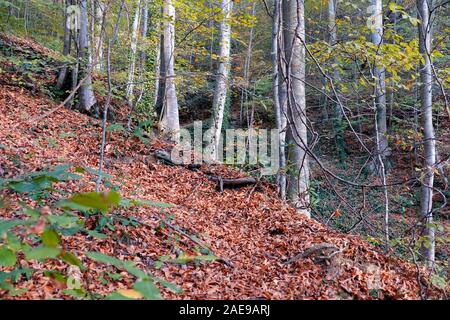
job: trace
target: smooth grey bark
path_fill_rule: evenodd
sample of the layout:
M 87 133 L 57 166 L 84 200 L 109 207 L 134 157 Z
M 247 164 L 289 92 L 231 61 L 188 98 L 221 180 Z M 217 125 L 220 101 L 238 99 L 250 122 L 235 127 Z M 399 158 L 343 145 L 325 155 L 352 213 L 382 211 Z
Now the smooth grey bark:
M 430 16 L 432 0 L 417 0 L 418 17 L 421 22 L 418 26 L 419 30 L 419 46 L 423 61 L 420 68 L 421 90 L 421 101 L 422 121 L 424 137 L 423 146 L 424 144 L 424 154 L 423 177 L 421 191 L 421 205 L 420 216 L 421 220 L 425 225 L 423 236 L 428 239 L 428 244 L 422 246 L 422 254 L 431 268 L 435 260 L 435 231 L 432 225 L 433 221 L 433 195 L 434 175 L 436 156 L 436 143 L 433 123 L 432 94 L 433 74 L 431 56 L 432 32 L 432 20 Z
M 280 88 L 279 84 L 281 83 L 279 69 L 281 63 L 279 51 L 280 33 L 280 27 L 281 19 L 280 10 L 281 0 L 274 0 L 272 31 L 272 50 L 271 54 L 272 62 L 272 88 L 274 105 L 276 120 L 276 126 L 279 131 L 279 147 L 280 169 L 277 175 L 277 181 L 279 189 L 280 198 L 285 199 L 286 195 L 286 181 L 285 168 L 286 164 L 285 147 L 285 136 L 286 120 L 285 111 L 281 109 L 280 96 Z
M 220 24 L 220 44 L 218 69 L 213 102 L 213 110 L 212 127 L 213 133 L 211 149 L 211 156 L 212 160 L 217 160 L 219 151 L 220 139 L 223 121 L 225 105 L 227 96 L 228 89 L 230 62 L 230 53 L 231 31 L 230 18 L 233 6 L 233 2 L 229 0 L 221 0 L 221 8 L 224 16 Z
M 136 62 L 137 51 L 138 33 L 140 21 L 141 6 L 141 2 L 142 1 L 138 0 L 133 20 L 130 44 L 130 62 L 128 70 L 128 74 L 126 94 L 126 98 L 129 105 L 132 106 L 134 98 L 134 85 Z
M 79 104 L 78 108 L 87 112 L 90 112 L 92 107 L 96 102 L 92 86 L 91 68 L 89 56 L 89 36 L 88 32 L 89 28 L 87 10 L 87 0 L 81 0 L 79 4 L 80 6 L 80 28 L 78 41 L 79 43 L 80 70 L 79 71 L 80 76 L 83 80 L 86 76 L 86 79 L 80 88 L 79 95 Z
M 285 58 L 287 62 L 286 70 L 287 92 L 287 107 L 288 129 L 287 136 L 289 165 L 293 167 L 289 169 L 287 193 L 288 198 L 299 213 L 310 216 L 309 204 L 309 179 L 310 173 L 307 152 L 306 100 L 305 91 L 305 31 L 304 0 L 284 0 L 282 4 L 283 12 L 283 23 L 285 54 Z
M 384 66 L 380 65 L 375 61 L 373 71 L 373 75 L 375 79 L 375 106 L 377 115 L 376 120 L 377 121 L 379 145 L 376 151 L 377 154 L 381 154 L 383 162 L 389 154 L 387 135 L 386 106 L 386 95 L 385 74 L 385 70 Z M 383 43 L 383 13 L 382 0 L 372 0 L 373 16 L 373 23 L 371 37 L 372 43 L 380 49 Z
M 145 69 L 146 54 L 144 48 L 140 47 L 142 48 L 137 49 L 137 79 L 136 83 L 139 88 L 138 92 L 136 97 L 133 96 L 131 103 L 131 109 L 128 117 L 127 126 L 128 130 L 131 130 L 132 117 L 137 105 L 141 101 L 144 91 L 144 83 L 142 83 L 142 79 Z M 144 0 L 141 10 L 141 17 L 142 15 L 141 22 L 140 33 L 141 45 L 143 40 L 146 38 L 148 29 L 148 0 Z
M 164 37 L 163 41 L 164 51 L 165 77 L 165 85 L 164 100 L 161 124 L 161 128 L 163 132 L 171 134 L 173 140 L 178 140 L 180 127 L 179 122 L 178 103 L 176 94 L 175 81 L 174 62 L 175 58 L 174 54 L 175 44 L 175 9 L 171 0 L 165 0 L 163 4 L 164 32 Z

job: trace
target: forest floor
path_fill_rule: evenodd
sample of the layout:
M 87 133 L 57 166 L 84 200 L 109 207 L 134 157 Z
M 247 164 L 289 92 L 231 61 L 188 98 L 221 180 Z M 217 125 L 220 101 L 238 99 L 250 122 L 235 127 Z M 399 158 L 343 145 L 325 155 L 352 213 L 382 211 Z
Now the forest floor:
M 209 180 L 204 173 L 191 171 L 181 166 L 171 166 L 158 162 L 153 153 L 157 150 L 171 147 L 154 137 L 148 144 L 123 132 L 108 132 L 105 170 L 108 175 L 108 185 L 115 185 L 123 198 L 149 200 L 172 204 L 170 208 L 142 207 L 114 210 L 110 214 L 140 222 L 126 225 L 117 220 L 102 231 L 108 237 L 100 239 L 80 233 L 62 238 L 62 248 L 77 255 L 86 267 L 82 272 L 82 285 L 90 292 L 105 294 L 132 287 L 133 277 L 123 272 L 117 277 L 110 277 L 117 269 L 92 260 L 84 254 L 88 251 L 99 251 L 122 260 L 132 260 L 143 270 L 176 284 L 184 290 L 181 294 L 161 287 L 162 298 L 172 299 L 420 299 L 423 294 L 437 297 L 441 293 L 428 284 L 424 271 L 413 264 L 382 253 L 359 236 L 339 233 L 311 219 L 300 216 L 285 202 L 278 199 L 274 186 L 263 182 L 257 188 L 249 187 L 217 191 L 215 183 Z M 41 115 L 56 108 L 58 104 L 39 92 L 39 86 L 55 79 L 33 79 L 37 89 L 11 83 L 13 76 L 3 64 L 0 75 L 0 178 L 10 178 L 62 164 L 98 169 L 101 135 L 101 121 L 61 107 L 40 120 Z M 0 289 L 0 299 L 31 299 L 74 298 L 63 292 L 67 286 L 44 274 L 45 270 L 67 271 L 68 265 L 60 261 L 34 262 L 19 259 L 18 264 L 36 270 L 29 279 L 22 278 L 15 287 L 26 289 L 14 298 Z M 94 191 L 96 175 L 86 173 L 82 180 L 58 184 L 60 188 L 70 193 Z M 206 244 L 212 254 L 221 258 L 215 261 L 186 261 L 178 263 L 160 257 L 183 257 L 182 253 L 194 256 L 200 255 L 199 242 Z M 202 171 L 225 177 L 242 177 L 243 173 L 222 165 L 201 167 Z M 0 207 L 0 219 L 11 219 L 21 217 L 15 207 Z M 30 41 L 21 41 L 18 45 L 37 54 L 48 54 L 45 49 Z M 325 260 L 316 256 L 328 254 L 317 246 L 324 243 L 335 246 L 337 250 Z M 19 200 L 19 195 L 3 190 L 0 194 L 10 201 Z M 300 252 L 311 252 L 289 264 L 282 263 Z M 92 217 L 86 220 L 86 226 L 95 224 Z M 9 271 L 8 267 L 0 267 L 0 271 Z M 168 227 L 167 220 L 173 228 Z

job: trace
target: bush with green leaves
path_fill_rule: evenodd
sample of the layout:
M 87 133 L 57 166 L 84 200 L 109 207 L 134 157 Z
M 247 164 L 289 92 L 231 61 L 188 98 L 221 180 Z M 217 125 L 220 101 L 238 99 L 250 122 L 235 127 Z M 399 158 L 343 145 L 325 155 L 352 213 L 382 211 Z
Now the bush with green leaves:
M 96 230 L 90 230 L 85 227 L 85 220 L 77 213 L 82 212 L 87 216 L 98 215 L 104 218 L 108 217 L 107 213 L 113 208 L 147 205 L 166 207 L 170 205 L 150 201 L 122 199 L 117 191 L 110 191 L 106 193 L 89 192 L 73 194 L 60 201 L 55 201 L 55 194 L 65 195 L 64 191 L 57 189 L 54 184 L 80 179 L 80 173 L 85 173 L 85 168 L 75 168 L 72 173 L 68 164 L 51 169 L 31 173 L 19 178 L 7 179 L 0 179 L 0 190 L 3 195 L 0 202 L 0 206 L 10 209 L 14 208 L 13 219 L 0 221 L 0 271 L 0 290 L 6 290 L 11 297 L 21 294 L 25 289 L 15 289 L 15 284 L 21 280 L 30 278 L 36 270 L 32 268 L 25 268 L 18 263 L 19 257 L 28 261 L 46 262 L 52 260 L 58 260 L 81 271 L 86 269 L 81 260 L 72 252 L 64 250 L 62 244 L 62 236 L 70 236 L 81 233 L 98 238 L 104 238 L 108 236 Z M 156 283 L 176 293 L 182 292 L 177 286 L 164 280 L 153 276 L 135 266 L 132 261 L 123 261 L 99 252 L 84 252 L 87 257 L 98 262 L 108 264 L 127 272 L 136 279 L 132 289 L 119 291 L 107 296 L 103 296 L 89 292 L 79 285 L 69 285 L 64 293 L 76 298 L 89 299 L 128 299 L 133 298 L 156 299 L 162 298 Z M 70 275 L 53 270 L 46 270 L 43 274 L 65 284 L 71 281 Z M 6 197 L 10 194 L 18 194 L 21 200 L 15 205 Z M 25 202 L 36 203 L 33 207 Z

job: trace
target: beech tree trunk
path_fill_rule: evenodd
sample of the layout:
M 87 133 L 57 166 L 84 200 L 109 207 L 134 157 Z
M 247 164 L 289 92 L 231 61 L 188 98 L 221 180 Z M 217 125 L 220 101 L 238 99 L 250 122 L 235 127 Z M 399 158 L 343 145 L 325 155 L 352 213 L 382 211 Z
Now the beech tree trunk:
M 377 117 L 376 118 L 378 130 L 378 138 L 379 144 L 377 148 L 377 154 L 381 154 L 383 162 L 389 154 L 387 136 L 386 106 L 386 97 L 385 74 L 385 68 L 375 61 L 373 71 L 373 75 L 375 78 L 375 105 Z M 383 44 L 383 13 L 382 0 L 372 0 L 373 16 L 373 22 L 371 38 L 373 44 L 379 47 Z M 380 164 L 379 163 L 378 170 L 379 170 Z
M 220 41 L 219 61 L 213 103 L 213 116 L 212 120 L 213 138 L 211 152 L 212 159 L 217 161 L 218 157 L 220 139 L 224 114 L 225 105 L 227 96 L 230 64 L 230 53 L 231 31 L 230 18 L 233 6 L 233 2 L 229 0 L 221 0 L 221 6 L 223 15 L 224 15 L 220 25 L 220 32 L 221 36 Z
M 89 28 L 87 10 L 87 0 L 80 0 L 80 20 L 79 43 L 79 47 L 80 67 L 79 74 L 81 79 L 87 78 L 83 83 L 80 88 L 79 95 L 79 104 L 78 108 L 83 111 L 90 112 L 92 107 L 96 102 L 92 86 L 91 68 L 89 56 L 89 33 L 88 35 Z
M 420 52 L 423 58 L 423 62 L 420 69 L 421 89 L 421 99 L 422 121 L 424 136 L 424 155 L 423 178 L 421 190 L 421 202 L 420 219 L 425 226 L 423 236 L 427 238 L 427 243 L 422 246 L 422 253 L 431 268 L 435 260 L 435 231 L 432 225 L 433 221 L 433 196 L 434 174 L 436 155 L 436 147 L 435 134 L 433 124 L 432 99 L 432 84 L 433 80 L 431 55 L 432 33 L 432 20 L 430 16 L 432 0 L 417 0 L 418 17 L 422 22 L 418 25 L 419 31 L 419 44 Z
M 307 154 L 307 140 L 305 82 L 305 30 L 304 7 L 304 0 L 284 0 L 282 5 L 283 9 L 283 23 L 286 69 L 287 93 L 287 106 L 288 126 L 287 139 L 289 147 L 288 150 L 288 157 L 290 168 L 288 176 L 288 186 L 287 190 L 288 198 L 299 212 L 309 217 L 310 216 L 309 205 L 309 164 Z
M 132 106 L 134 98 L 134 87 L 136 62 L 137 50 L 138 34 L 140 21 L 141 5 L 141 1 L 139 0 L 137 4 L 133 21 L 131 38 L 130 45 L 130 64 L 128 70 L 128 74 L 126 95 L 127 101 L 130 106 Z
M 279 130 L 279 147 L 280 169 L 277 176 L 277 181 L 281 198 L 285 200 L 286 194 L 286 181 L 285 168 L 286 164 L 285 149 L 285 138 L 286 118 L 285 110 L 282 110 L 280 99 L 280 91 L 279 84 L 285 82 L 279 79 L 283 76 L 279 71 L 281 61 L 280 60 L 279 48 L 280 36 L 280 24 L 281 20 L 280 9 L 280 4 L 281 0 L 274 0 L 272 31 L 272 87 L 277 129 Z
M 175 85 L 174 61 L 175 59 L 174 55 L 175 43 L 175 9 L 171 0 L 165 0 L 163 5 L 164 29 L 164 37 L 163 41 L 164 51 L 165 77 L 165 89 L 163 109 L 161 123 L 161 128 L 163 132 L 171 134 L 174 140 L 178 140 L 179 130 L 180 129 L 179 122 L 178 104 Z
M 68 6 L 71 5 L 71 0 L 65 0 L 65 5 L 64 10 L 65 14 L 64 27 L 63 50 L 63 55 L 67 57 L 70 53 L 71 41 L 71 31 L 69 28 L 67 9 Z M 64 86 L 68 73 L 68 67 L 65 63 L 59 72 L 57 80 L 56 87 L 61 90 Z

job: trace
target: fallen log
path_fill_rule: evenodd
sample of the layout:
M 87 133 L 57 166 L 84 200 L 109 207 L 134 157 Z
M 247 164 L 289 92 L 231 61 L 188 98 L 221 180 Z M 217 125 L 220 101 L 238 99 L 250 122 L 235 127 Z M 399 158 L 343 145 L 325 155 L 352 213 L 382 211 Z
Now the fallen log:
M 183 165 L 181 161 L 178 161 L 172 158 L 170 154 L 164 150 L 158 149 L 160 150 L 156 150 L 154 153 L 157 158 L 161 160 L 167 164 L 175 166 Z
M 281 262 L 285 265 L 290 264 L 297 261 L 301 259 L 308 258 L 314 255 L 314 260 L 320 261 L 321 260 L 328 260 L 335 256 L 344 250 L 333 244 L 327 243 L 319 243 L 307 249 L 303 252 L 297 254 L 293 257 Z
M 257 179 L 252 177 L 236 178 L 224 178 L 216 176 L 208 176 L 209 180 L 217 182 L 217 189 L 222 192 L 224 188 L 238 188 L 250 185 L 254 185 L 257 184 L 258 180 Z
M 217 183 L 217 190 L 221 192 L 226 188 L 238 188 L 250 185 L 257 185 L 259 180 L 253 177 L 235 178 L 224 178 L 220 176 L 213 176 L 209 175 L 209 172 L 203 172 L 208 178 L 208 179 Z M 157 149 L 154 153 L 157 159 L 161 160 L 165 163 L 169 165 L 176 166 L 185 166 L 182 162 L 176 159 L 173 159 L 170 153 L 161 149 Z M 202 166 L 199 164 L 190 164 L 186 166 L 189 170 L 201 172 L 200 167 Z

